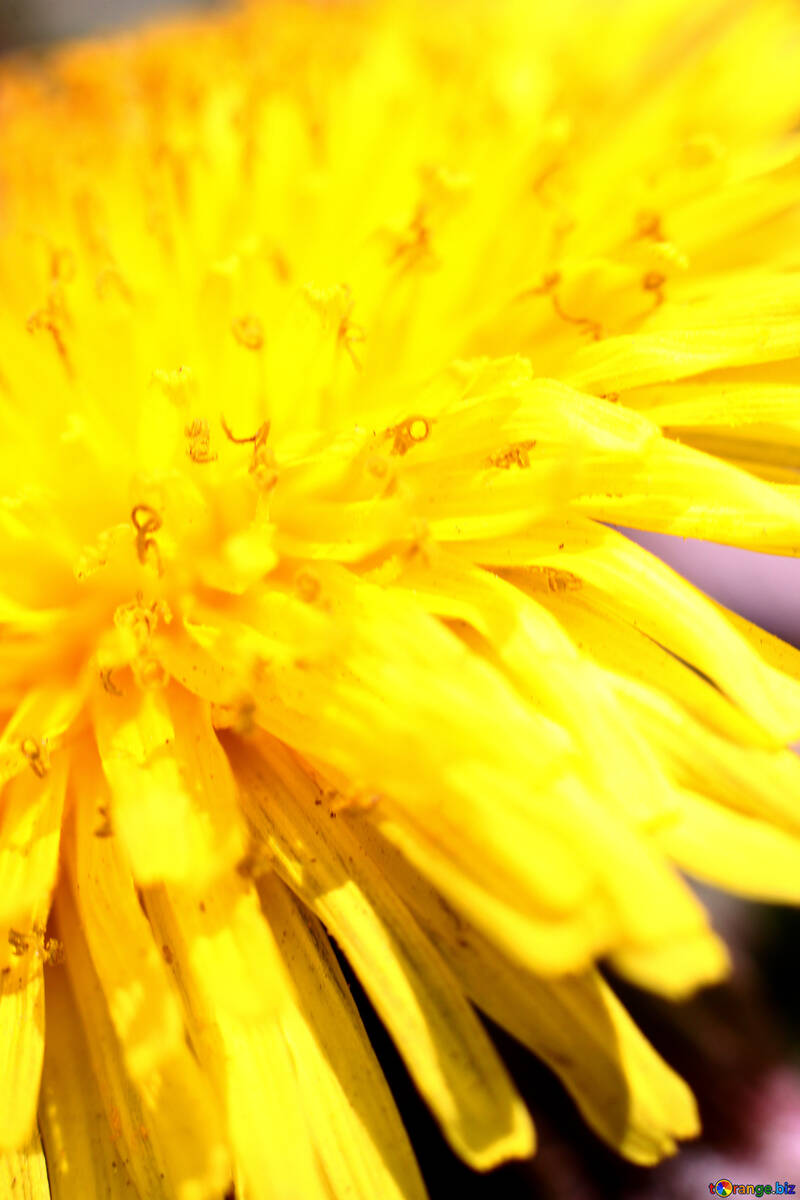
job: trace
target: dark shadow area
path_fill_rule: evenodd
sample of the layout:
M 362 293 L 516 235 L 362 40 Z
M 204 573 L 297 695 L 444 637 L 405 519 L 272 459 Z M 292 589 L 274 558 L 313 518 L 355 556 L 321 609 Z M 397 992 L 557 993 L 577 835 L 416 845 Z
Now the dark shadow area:
M 786 1060 L 787 1035 L 773 1007 L 770 978 L 764 986 L 760 967 L 749 961 L 737 965 L 730 984 L 709 989 L 682 1005 L 665 1001 L 614 981 L 615 989 L 647 1037 L 696 1093 L 704 1132 L 702 1142 L 684 1144 L 681 1160 L 669 1160 L 654 1168 L 640 1168 L 622 1160 L 592 1133 L 558 1079 L 541 1061 L 488 1019 L 486 1025 L 534 1118 L 538 1139 L 538 1152 L 531 1161 L 512 1163 L 482 1176 L 469 1170 L 450 1152 L 435 1122 L 415 1088 L 392 1041 L 338 948 L 337 956 L 406 1125 L 432 1200 L 457 1195 L 468 1200 L 645 1200 L 663 1200 L 685 1194 L 685 1178 L 696 1179 L 698 1194 L 708 1186 L 706 1164 L 709 1154 L 740 1159 L 761 1149 L 764 1083 L 777 1065 Z M 799 926 L 800 918 L 790 910 L 764 910 L 776 920 L 771 952 L 765 953 L 764 966 L 768 968 L 771 954 L 785 967 L 792 938 L 792 917 Z M 792 1006 L 791 979 L 779 987 L 798 1038 L 797 1015 Z M 676 1161 L 684 1164 L 681 1181 L 675 1176 Z M 787 913 L 788 924 L 778 918 Z
M 42 45 L 87 34 L 100 34 L 146 22 L 163 13 L 219 7 L 219 0 L 3 0 L 0 4 L 0 53 Z

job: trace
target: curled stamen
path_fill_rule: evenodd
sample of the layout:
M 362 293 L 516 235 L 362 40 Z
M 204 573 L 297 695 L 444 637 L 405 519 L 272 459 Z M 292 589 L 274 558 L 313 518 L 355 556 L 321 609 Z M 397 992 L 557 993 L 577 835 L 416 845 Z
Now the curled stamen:
M 234 435 L 227 423 L 224 416 L 221 414 L 220 419 L 223 430 L 228 440 L 235 444 L 241 445 L 253 443 L 257 448 L 265 443 L 268 437 L 271 425 L 270 421 L 265 421 L 257 430 L 255 434 L 243 437 L 238 437 Z
M 28 736 L 21 741 L 20 748 L 21 752 L 28 762 L 31 768 L 39 778 L 43 778 L 47 775 L 48 766 L 39 743 L 32 737 Z
M 185 426 L 184 432 L 189 441 L 187 452 L 192 461 L 201 464 L 214 462 L 219 456 L 210 450 L 210 432 L 208 422 L 201 419 L 196 419 Z
M 364 343 L 366 339 L 366 334 L 362 326 L 350 321 L 349 315 L 344 315 L 341 320 L 337 333 L 337 341 L 346 351 L 356 369 L 361 371 L 362 365 L 353 347 L 354 343 Z
M 430 266 L 435 265 L 436 257 L 432 246 L 431 229 L 425 218 L 424 212 L 420 210 L 415 215 L 404 233 L 395 239 L 395 244 L 389 259 L 390 265 L 399 264 L 402 269 L 409 269 L 420 263 L 426 263 Z
M 131 519 L 136 531 L 136 545 L 138 558 L 142 564 L 146 564 L 149 553 L 155 556 L 158 572 L 161 573 L 161 564 L 159 552 L 155 540 L 151 535 L 161 528 L 162 522 L 161 517 L 151 506 L 144 504 L 137 504 L 131 512 Z
M 551 294 L 561 281 L 561 274 L 557 271 L 553 271 L 545 274 L 542 278 L 541 282 L 538 286 L 528 289 L 522 293 L 523 297 L 539 295 L 547 295 Z
M 33 333 L 41 331 L 48 333 L 52 338 L 59 357 L 69 378 L 73 378 L 73 371 L 63 334 L 61 319 L 51 303 L 45 308 L 36 311 L 27 319 L 26 326 L 28 332 Z
M 599 340 L 602 335 L 602 326 L 592 318 L 574 316 L 565 311 L 555 290 L 562 281 L 561 273 L 557 271 L 547 272 L 543 277 L 539 285 L 524 290 L 516 296 L 516 300 L 523 300 L 537 296 L 550 296 L 551 302 L 556 315 L 562 320 L 580 328 L 585 332 L 589 332 L 594 340 Z
M 101 838 L 113 837 L 114 832 L 108 808 L 104 805 L 100 805 L 97 810 L 100 821 L 93 831 L 93 836 Z
M 642 279 L 642 286 L 645 291 L 652 292 L 654 296 L 654 308 L 658 308 L 664 301 L 663 287 L 666 281 L 666 276 L 657 271 L 648 271 Z
M 162 523 L 159 515 L 151 506 L 144 504 L 137 504 L 133 509 L 131 513 L 131 518 L 137 533 L 149 534 L 155 532 L 160 528 Z
M 486 460 L 488 465 L 507 470 L 513 466 L 517 466 L 523 469 L 530 466 L 530 458 L 529 453 L 536 445 L 536 440 L 532 439 L 510 445 L 505 450 L 492 455 Z
M 566 312 L 563 308 L 557 295 L 554 291 L 550 293 L 552 305 L 557 316 L 564 321 L 574 325 L 591 334 L 593 340 L 599 340 L 602 334 L 602 328 L 600 324 L 591 318 L 574 316 Z
M 425 441 L 430 433 L 431 423 L 425 416 L 415 415 L 408 418 L 401 423 L 386 430 L 387 436 L 393 436 L 392 454 L 403 455 L 414 445 Z
M 277 483 L 278 475 L 275 466 L 275 457 L 273 452 L 267 445 L 271 425 L 270 421 L 265 421 L 260 425 L 255 434 L 245 437 L 238 437 L 233 434 L 224 417 L 220 417 L 223 430 L 228 440 L 237 445 L 248 444 L 253 444 L 253 455 L 249 470 L 259 487 L 266 492 L 271 491 Z
M 100 677 L 103 688 L 109 694 L 117 696 L 123 696 L 122 691 L 117 687 L 112 678 L 112 674 L 113 668 L 107 668 L 100 671 Z

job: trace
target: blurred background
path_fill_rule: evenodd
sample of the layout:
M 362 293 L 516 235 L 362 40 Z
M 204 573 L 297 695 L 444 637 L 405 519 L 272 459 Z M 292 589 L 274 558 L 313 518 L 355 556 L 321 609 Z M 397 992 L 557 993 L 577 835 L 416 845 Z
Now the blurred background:
M 704 1136 L 674 1159 L 649 1172 L 622 1164 L 587 1131 L 572 1102 L 546 1068 L 500 1030 L 491 1030 L 535 1117 L 539 1138 L 539 1152 L 531 1163 L 512 1164 L 485 1177 L 472 1174 L 448 1152 L 381 1025 L 346 964 L 342 963 L 414 1143 L 433 1200 L 458 1195 L 466 1200 L 530 1200 L 606 1200 L 660 1200 L 706 1194 L 710 1183 L 720 1178 L 749 1182 L 800 1181 L 800 1018 L 798 1014 L 800 915 L 794 910 L 754 905 L 702 888 L 715 923 L 732 948 L 736 970 L 728 986 L 711 989 L 684 1005 L 670 1005 L 625 989 L 618 989 L 649 1038 L 695 1089 L 703 1116 Z M 636 534 L 636 540 L 658 554 L 708 594 L 794 644 L 800 644 L 800 560 L 781 559 L 654 534 Z M 42 47 L 51 42 L 151 21 L 159 12 L 218 7 L 214 0 L 0 0 L 0 54 Z
M 78 36 L 87 32 L 102 32 L 124 25 L 145 21 L 162 11 L 177 11 L 181 9 L 214 7 L 215 0 L 171 0 L 170 4 L 162 0 L 0 0 L 0 51 Z

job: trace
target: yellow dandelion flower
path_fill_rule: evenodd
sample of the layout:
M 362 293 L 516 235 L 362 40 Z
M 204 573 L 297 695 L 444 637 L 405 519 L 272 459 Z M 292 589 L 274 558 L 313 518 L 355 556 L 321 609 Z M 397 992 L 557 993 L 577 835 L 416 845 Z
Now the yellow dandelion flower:
M 40 1197 L 242 1198 L 421 1197 L 424 1191 L 410 1146 L 328 939 L 345 953 L 451 1146 L 478 1170 L 534 1151 L 532 1122 L 472 1005 L 506 1028 L 554 1068 L 593 1130 L 633 1162 L 653 1164 L 698 1130 L 693 1096 L 636 1028 L 596 966 L 600 959 L 638 985 L 678 997 L 725 974 L 726 955 L 682 873 L 781 903 L 800 901 L 800 763 L 785 746 L 800 735 L 800 655 L 710 601 L 612 527 L 612 522 L 786 554 L 800 554 L 798 16 L 792 4 L 629 0 L 609 6 L 501 0 L 313 4 L 267 3 L 5 66 L 0 77 L 0 1042 L 0 1192 Z

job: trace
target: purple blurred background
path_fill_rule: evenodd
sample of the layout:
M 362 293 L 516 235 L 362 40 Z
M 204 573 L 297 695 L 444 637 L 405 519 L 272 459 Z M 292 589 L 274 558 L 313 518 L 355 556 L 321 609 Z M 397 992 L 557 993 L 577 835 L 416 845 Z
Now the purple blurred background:
M 651 533 L 635 533 L 625 530 L 643 546 L 661 557 L 704 592 L 780 637 L 795 644 L 800 643 L 800 559 L 757 554 L 741 549 Z

